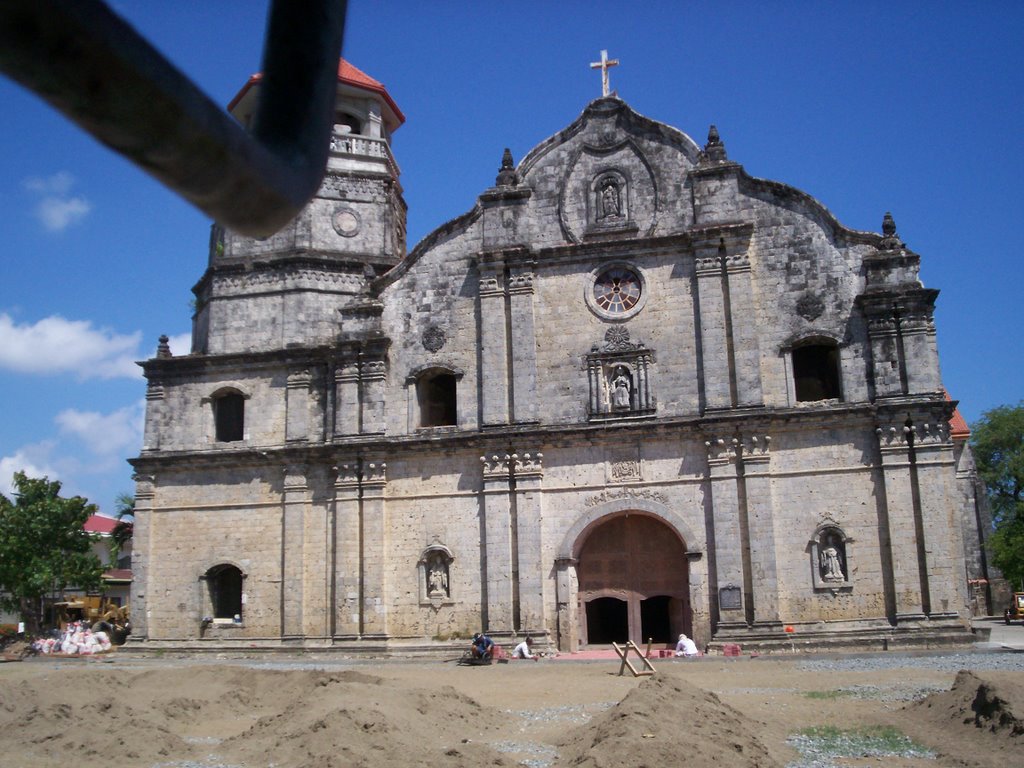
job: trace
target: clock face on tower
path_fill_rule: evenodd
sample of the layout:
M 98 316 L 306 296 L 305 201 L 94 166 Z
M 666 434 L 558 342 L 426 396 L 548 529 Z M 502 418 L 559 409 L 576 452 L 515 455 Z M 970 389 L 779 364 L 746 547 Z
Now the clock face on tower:
M 360 225 L 360 221 L 358 215 L 350 209 L 346 208 L 340 208 L 334 214 L 332 218 L 332 224 L 336 232 L 345 237 L 351 237 L 358 233 Z
M 642 284 L 638 275 L 630 269 L 620 266 L 616 266 L 607 269 L 598 275 L 593 285 L 593 298 L 596 306 L 608 314 L 621 315 L 633 309 L 639 303 L 642 293 Z

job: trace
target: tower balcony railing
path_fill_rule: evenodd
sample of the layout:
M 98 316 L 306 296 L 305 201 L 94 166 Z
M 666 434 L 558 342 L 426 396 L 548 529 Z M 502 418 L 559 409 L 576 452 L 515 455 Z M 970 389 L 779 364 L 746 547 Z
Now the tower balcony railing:
M 384 160 L 395 179 L 399 176 L 400 170 L 392 155 L 388 142 L 383 139 L 351 134 L 339 135 L 331 136 L 331 156 L 338 157 L 350 156 L 378 158 Z

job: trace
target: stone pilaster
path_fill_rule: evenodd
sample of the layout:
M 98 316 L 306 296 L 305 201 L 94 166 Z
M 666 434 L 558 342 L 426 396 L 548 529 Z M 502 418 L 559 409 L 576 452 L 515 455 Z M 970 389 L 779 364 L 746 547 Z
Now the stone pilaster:
M 935 291 L 919 291 L 915 296 L 904 298 L 900 319 L 900 327 L 906 364 L 907 389 L 910 394 L 938 393 L 942 391 L 934 322 L 933 318 Z
M 479 281 L 481 378 L 482 422 L 483 426 L 505 424 L 509 423 L 509 393 L 508 346 L 504 281 L 504 262 L 500 254 L 484 254 L 478 259 Z
M 714 565 L 712 602 L 718 606 L 718 629 L 746 626 L 743 589 L 744 579 L 742 555 L 743 551 L 739 515 L 738 479 L 736 463 L 739 444 L 737 438 L 721 437 L 707 441 L 709 482 L 711 487 L 712 511 L 714 527 Z
M 360 498 L 358 461 L 352 461 L 338 464 L 334 469 L 336 473 L 334 484 L 334 557 L 335 566 L 334 583 L 334 636 L 342 638 L 357 638 L 361 633 L 361 610 L 362 598 L 360 536 Z
M 303 442 L 309 439 L 310 386 L 312 377 L 308 368 L 302 368 L 289 372 L 286 387 L 286 442 Z
M 510 467 L 511 455 L 481 457 L 483 476 L 481 499 L 481 510 L 484 517 L 485 585 L 486 616 L 482 620 L 488 633 L 507 636 L 513 634 L 513 609 L 511 533 L 511 480 Z
M 696 272 L 698 288 L 701 343 L 701 370 L 704 388 L 706 409 L 726 409 L 733 405 L 731 393 L 729 355 L 726 326 L 725 298 L 722 268 L 722 258 L 718 251 L 718 243 L 695 244 L 696 258 Z
M 771 474 L 770 435 L 747 435 L 742 440 L 743 475 L 746 493 L 746 510 L 750 541 L 757 544 L 750 547 L 750 560 L 755 626 L 776 629 L 780 623 L 779 608 L 779 588 L 774 509 L 771 485 Z
M 536 394 L 537 380 L 536 343 L 534 323 L 534 262 L 517 263 L 511 267 L 508 291 L 511 317 L 512 396 L 513 421 L 518 422 L 536 422 L 538 418 Z
M 692 622 L 691 629 L 691 636 L 700 649 L 712 640 L 710 629 L 712 625 L 712 614 L 710 613 L 708 559 L 701 551 L 689 551 L 686 556 L 688 561 L 689 577 L 689 596 Z
M 281 586 L 281 635 L 284 640 L 301 638 L 303 632 L 304 570 L 304 558 L 305 518 L 309 501 L 308 496 L 309 490 L 306 476 L 307 468 L 303 465 L 292 465 L 284 468 L 281 531 L 282 563 Z
M 876 397 L 898 396 L 904 394 L 903 376 L 901 372 L 902 363 L 900 345 L 898 337 L 896 316 L 890 305 L 882 304 L 865 305 L 872 362 L 873 382 Z
M 955 563 L 962 562 L 962 534 L 958 518 L 958 501 L 955 486 L 955 464 L 948 422 L 940 420 L 931 423 L 923 422 L 913 426 L 916 479 L 924 539 L 926 575 L 930 600 L 929 618 L 955 618 L 966 608 L 967 598 L 964 588 L 964 575 L 953 567 Z
M 142 452 L 160 450 L 161 434 L 165 419 L 164 411 L 166 406 L 165 401 L 165 388 L 161 382 L 151 379 L 147 382 L 146 397 L 146 410 Z
M 894 421 L 876 429 L 880 450 L 886 498 L 886 510 L 891 551 L 896 614 L 896 620 L 903 623 L 919 621 L 925 618 L 918 530 L 919 522 L 916 517 L 908 439 L 909 427 Z
M 761 374 L 761 358 L 757 325 L 758 318 L 754 301 L 751 266 L 743 243 L 741 252 L 727 254 L 726 267 L 732 336 L 731 352 L 733 356 L 737 399 L 736 406 L 763 406 Z
M 132 642 L 150 640 L 149 629 L 150 612 L 148 606 L 150 587 L 149 582 L 150 570 L 149 555 L 153 550 L 155 485 L 155 477 L 136 474 L 133 479 L 135 480 L 135 499 L 133 533 L 132 568 L 132 581 L 130 593 L 130 604 L 132 612 L 132 633 L 130 637 Z
M 334 373 L 335 385 L 335 407 L 334 430 L 335 436 L 357 435 L 360 430 L 359 366 L 358 358 L 353 354 L 344 358 L 338 363 Z
M 303 590 L 303 634 L 307 640 L 315 639 L 322 643 L 332 636 L 332 582 L 333 567 L 332 559 L 333 524 L 329 500 L 315 497 L 306 507 L 304 525 L 303 556 L 304 585 Z
M 556 596 L 558 649 L 563 652 L 575 652 L 579 646 L 579 619 L 577 561 L 571 558 L 558 558 L 555 563 L 556 571 Z
M 383 434 L 385 430 L 385 392 L 386 364 L 383 359 L 375 358 L 364 359 L 360 367 L 362 416 L 361 430 L 362 434 Z
M 547 632 L 544 609 L 544 590 L 547 583 L 542 555 L 543 549 L 543 505 L 542 501 L 543 453 L 512 454 L 516 509 L 520 620 L 518 629 L 520 633 L 535 636 L 546 636 Z
M 716 137 L 716 144 L 712 145 L 709 131 L 709 141 L 697 167 L 690 171 L 689 178 L 692 183 L 693 195 L 694 221 L 699 225 L 735 221 L 741 214 L 739 203 L 745 196 L 739 192 L 739 180 L 742 174 L 742 166 L 727 159 L 720 137 Z
M 362 464 L 361 486 L 362 490 L 361 519 L 362 583 L 362 637 L 386 637 L 388 633 L 388 605 L 385 597 L 390 595 L 387 565 L 387 555 L 389 544 L 386 498 L 386 463 L 378 459 L 369 460 L 363 459 Z
M 529 240 L 528 203 L 532 191 L 527 188 L 518 188 L 519 179 L 512 165 L 511 152 L 506 148 L 495 187 L 482 194 L 479 199 L 483 210 L 482 230 L 484 247 L 489 249 L 506 248 L 520 244 Z

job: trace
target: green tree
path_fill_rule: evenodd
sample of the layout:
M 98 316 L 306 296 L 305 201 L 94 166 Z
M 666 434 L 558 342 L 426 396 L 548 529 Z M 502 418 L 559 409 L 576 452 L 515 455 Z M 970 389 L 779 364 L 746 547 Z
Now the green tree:
M 55 595 L 70 585 L 89 590 L 98 589 L 101 580 L 102 566 L 99 559 L 91 550 L 93 537 L 82 528 L 89 516 L 97 511 L 95 506 L 82 497 L 60 498 L 60 482 L 51 482 L 46 478 L 30 478 L 21 471 L 14 475 L 15 492 L 13 501 L 0 493 L 0 604 L 7 610 L 19 612 L 24 618 L 30 632 L 37 632 L 41 626 L 43 597 Z
M 1001 406 L 984 413 L 979 421 L 971 427 L 971 445 L 979 475 L 986 487 L 995 529 L 989 541 L 993 563 L 1012 584 L 1020 585 L 1024 579 L 1024 401 L 1015 406 Z
M 133 495 L 126 493 L 120 493 L 115 500 L 115 515 L 117 522 L 111 533 L 111 565 L 115 566 L 125 545 L 132 539 L 135 507 L 135 499 Z

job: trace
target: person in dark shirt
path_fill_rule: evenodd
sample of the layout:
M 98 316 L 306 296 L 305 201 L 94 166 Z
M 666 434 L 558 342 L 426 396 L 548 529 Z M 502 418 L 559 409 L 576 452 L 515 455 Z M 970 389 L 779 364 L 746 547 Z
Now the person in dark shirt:
M 494 649 L 494 642 L 487 634 L 477 633 L 473 637 L 471 649 L 475 658 L 482 661 L 490 661 L 493 655 Z

